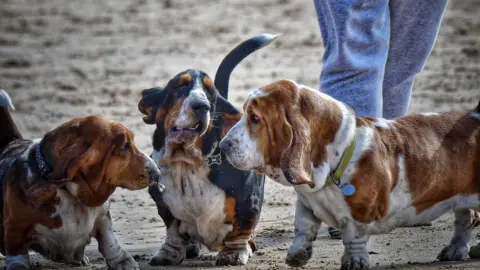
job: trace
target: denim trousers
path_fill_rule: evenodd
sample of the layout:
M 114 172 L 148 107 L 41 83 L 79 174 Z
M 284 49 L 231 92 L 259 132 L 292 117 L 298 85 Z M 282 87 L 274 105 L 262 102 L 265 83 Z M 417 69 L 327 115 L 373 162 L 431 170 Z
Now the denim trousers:
M 421 71 L 434 45 L 447 1 L 442 0 L 314 0 L 317 15 L 325 50 L 323 57 L 323 66 L 320 76 L 320 91 L 325 93 L 345 103 L 353 109 L 358 116 L 367 116 L 382 117 L 390 119 L 406 115 L 410 99 L 415 75 Z

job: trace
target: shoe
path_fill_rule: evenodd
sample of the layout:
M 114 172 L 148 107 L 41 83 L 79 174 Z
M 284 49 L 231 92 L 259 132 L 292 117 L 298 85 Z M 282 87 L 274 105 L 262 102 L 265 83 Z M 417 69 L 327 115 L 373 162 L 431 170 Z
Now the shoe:
M 338 230 L 332 227 L 328 227 L 328 232 L 330 236 L 331 239 L 341 239 L 342 234 L 341 231 Z

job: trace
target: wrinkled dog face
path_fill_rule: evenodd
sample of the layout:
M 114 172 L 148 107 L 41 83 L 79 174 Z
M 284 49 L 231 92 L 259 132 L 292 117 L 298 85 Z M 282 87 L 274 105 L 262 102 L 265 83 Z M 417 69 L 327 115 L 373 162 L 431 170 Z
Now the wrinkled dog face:
M 202 152 L 201 154 L 202 141 L 197 138 L 204 136 L 213 126 L 212 120 L 215 109 L 215 102 L 217 98 L 217 92 L 211 79 L 204 73 L 199 71 L 188 70 L 179 74 L 169 81 L 165 88 L 154 88 L 142 91 L 142 98 L 139 104 L 139 110 L 146 115 L 143 119 L 146 124 L 156 124 L 156 129 L 154 133 L 153 140 L 154 152 L 152 156 L 157 164 L 161 161 L 165 163 L 176 161 L 184 161 L 190 163 L 194 163 L 201 160 Z M 165 147 L 165 153 L 159 154 L 163 147 Z
M 244 114 L 241 119 L 227 134 L 220 143 L 221 148 L 232 165 L 242 170 L 253 169 L 262 173 L 277 174 L 281 171 L 283 177 L 292 184 L 299 184 L 310 183 L 311 165 L 309 153 L 310 141 L 310 129 L 307 121 L 301 111 L 305 100 L 298 86 L 292 81 L 282 80 L 273 83 L 251 93 L 244 105 Z
M 266 94 L 261 90 L 256 90 L 250 94 L 247 100 L 244 104 L 244 110 L 245 112 L 238 123 L 232 127 L 220 143 L 220 146 L 222 150 L 226 155 L 230 163 L 237 168 L 243 170 L 248 170 L 255 169 L 261 171 L 265 165 L 264 155 L 262 147 L 262 137 L 268 140 L 268 134 L 266 134 L 266 126 L 263 122 L 265 121 L 260 116 L 262 112 L 259 110 L 257 98 Z

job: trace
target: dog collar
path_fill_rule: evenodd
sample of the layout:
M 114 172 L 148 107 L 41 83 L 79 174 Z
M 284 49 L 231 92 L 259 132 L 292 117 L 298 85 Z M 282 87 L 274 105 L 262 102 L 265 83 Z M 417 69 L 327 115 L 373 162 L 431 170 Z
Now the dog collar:
M 212 154 L 211 155 L 207 157 L 206 162 L 209 167 L 214 164 L 221 165 L 222 161 L 222 154 L 220 149 L 217 144 Z
M 51 167 L 45 159 L 41 151 L 41 144 L 39 143 L 36 148 L 35 153 L 35 157 L 39 171 L 39 174 L 44 178 L 48 178 L 48 175 L 53 171 Z
M 356 131 L 354 131 L 353 138 L 345 152 L 343 154 L 339 164 L 335 170 L 330 172 L 325 182 L 325 185 L 333 183 L 339 187 L 346 196 L 352 196 L 355 192 L 355 186 L 349 183 L 341 185 L 340 180 L 342 175 L 350 161 L 354 151 L 356 145 L 357 137 Z

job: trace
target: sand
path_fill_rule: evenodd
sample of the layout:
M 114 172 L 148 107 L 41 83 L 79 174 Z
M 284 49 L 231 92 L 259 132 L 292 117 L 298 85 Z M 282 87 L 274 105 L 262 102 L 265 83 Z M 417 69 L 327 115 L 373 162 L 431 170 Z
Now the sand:
M 71 118 L 95 113 L 123 123 L 135 132 L 137 142 L 144 151 L 151 152 L 151 137 L 154 127 L 145 125 L 137 108 L 141 89 L 162 86 L 174 75 L 188 68 L 201 69 L 212 76 L 224 55 L 242 40 L 263 32 L 284 34 L 276 42 L 252 55 L 236 68 L 232 76 L 230 98 L 239 107 L 250 90 L 281 78 L 289 78 L 317 88 L 323 49 L 312 1 L 282 0 L 206 0 L 202 1 L 168 0 L 45 1 L 1 0 L 0 5 L 0 87 L 9 92 L 17 109 L 14 118 L 25 137 L 36 138 Z M 474 108 L 480 97 L 480 2 L 476 0 L 450 1 L 435 47 L 427 64 L 415 81 L 410 113 L 456 110 Z M 398 229 L 389 234 L 372 237 L 369 246 L 372 267 L 402 269 L 479 269 L 480 262 L 440 263 L 434 262 L 437 254 L 448 241 L 452 233 L 452 215 L 448 214 L 435 222 L 432 227 Z M 165 235 L 165 228 L 146 190 L 134 192 L 118 189 L 113 196 L 112 212 L 115 230 L 124 247 L 137 257 L 142 269 L 157 269 L 148 267 L 148 259 L 160 246 Z M 266 185 L 264 210 L 256 230 L 256 237 L 259 248 L 246 267 L 232 267 L 232 269 L 284 269 L 286 250 L 292 241 L 295 195 L 293 190 L 268 181 Z M 305 269 L 337 269 L 343 249 L 340 241 L 329 240 L 324 225 L 314 246 L 313 257 Z M 89 267 L 75 268 L 46 261 L 36 255 L 31 256 L 37 269 L 106 269 L 94 241 L 86 250 L 93 264 Z M 214 269 L 214 253 L 205 253 L 199 260 L 184 262 L 178 269 L 196 267 Z M 475 231 L 472 243 L 479 239 Z

